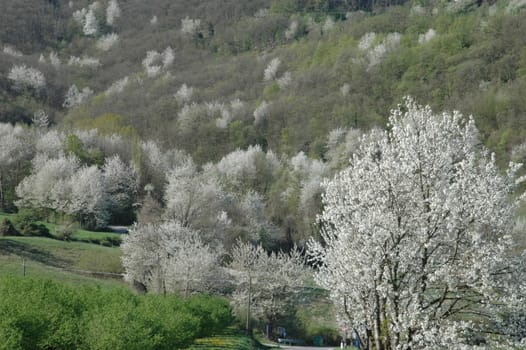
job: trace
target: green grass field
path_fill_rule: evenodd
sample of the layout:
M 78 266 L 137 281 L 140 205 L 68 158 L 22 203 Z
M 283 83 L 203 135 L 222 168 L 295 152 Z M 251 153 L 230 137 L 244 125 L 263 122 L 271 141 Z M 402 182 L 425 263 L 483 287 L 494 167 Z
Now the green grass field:
M 98 244 L 109 246 L 118 246 L 123 235 L 119 233 L 109 232 L 101 232 L 89 231 L 79 228 L 74 227 L 70 240 L 77 241 Z M 52 236 L 58 237 L 60 236 L 60 232 L 63 228 L 62 225 L 44 221 L 37 221 L 37 223 L 46 226 Z M 15 222 L 17 215 L 15 214 L 0 213 L 0 221 L 6 219 L 10 220 L 13 224 Z
M 124 284 L 120 275 L 124 271 L 120 262 L 121 252 L 119 248 L 114 248 L 80 242 L 69 242 L 40 237 L 0 237 L 0 275 L 23 275 L 25 266 L 25 272 L 27 276 L 43 277 L 75 284 L 82 283 L 93 283 L 110 286 Z

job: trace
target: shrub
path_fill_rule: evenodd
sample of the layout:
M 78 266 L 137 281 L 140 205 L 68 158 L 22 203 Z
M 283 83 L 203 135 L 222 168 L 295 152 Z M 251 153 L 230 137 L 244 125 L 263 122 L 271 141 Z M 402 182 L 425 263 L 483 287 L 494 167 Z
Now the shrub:
M 231 325 L 231 310 L 226 301 L 215 297 L 199 296 L 183 299 L 173 295 L 152 295 L 138 296 L 125 289 L 104 290 L 99 288 L 71 286 L 47 280 L 13 277 L 0 277 L 0 346 L 0 350 L 27 349 L 135 349 L 139 350 L 158 349 L 178 349 L 187 347 L 199 336 L 209 335 Z
M 18 232 L 22 235 L 27 236 L 35 236 L 50 237 L 50 233 L 47 227 L 42 224 L 36 223 L 39 218 L 35 213 L 29 210 L 21 210 L 17 216 L 14 221 L 14 226 Z
M 15 236 L 19 235 L 18 231 L 15 228 L 9 219 L 5 218 L 0 222 L 0 236 Z

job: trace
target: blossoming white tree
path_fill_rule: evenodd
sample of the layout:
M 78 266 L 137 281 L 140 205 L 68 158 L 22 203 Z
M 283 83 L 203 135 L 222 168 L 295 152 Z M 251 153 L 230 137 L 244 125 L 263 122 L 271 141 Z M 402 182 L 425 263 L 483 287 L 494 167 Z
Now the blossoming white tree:
M 375 349 L 416 349 L 467 348 L 473 344 L 469 330 L 485 332 L 496 316 L 495 309 L 511 300 L 524 300 L 514 285 L 507 253 L 511 243 L 510 235 L 516 203 L 509 196 L 515 185 L 515 176 L 518 166 L 512 164 L 505 175 L 501 174 L 493 158 L 480 144 L 473 118 L 464 118 L 459 113 L 436 115 L 427 107 L 420 106 L 408 98 L 403 106 L 392 112 L 388 132 L 374 131 L 364 137 L 359 151 L 353 155 L 349 167 L 325 184 L 324 210 L 321 216 L 323 245 L 311 242 L 310 253 L 320 265 L 316 278 L 319 284 L 329 290 L 336 307 L 359 336 L 362 348 L 370 348 L 374 339 Z
M 186 295 L 191 292 L 198 291 L 206 291 L 214 281 L 217 269 L 219 254 L 208 245 L 203 243 L 196 231 L 182 225 L 176 221 L 169 221 L 158 225 L 150 224 L 133 227 L 121 246 L 123 251 L 122 262 L 126 271 L 125 279 L 131 283 L 142 285 L 148 290 L 154 292 L 182 292 Z
M 13 66 L 9 72 L 8 77 L 13 83 L 16 89 L 20 90 L 24 88 L 33 88 L 37 90 L 45 87 L 46 81 L 44 75 L 37 69 L 30 67 L 28 67 L 23 64 Z
M 261 245 L 255 245 L 238 241 L 232 250 L 231 255 L 232 261 L 230 267 L 235 278 L 237 287 L 232 297 L 232 303 L 237 310 L 246 308 L 246 329 L 250 331 L 250 321 L 251 315 L 256 315 L 265 319 L 272 325 L 279 316 L 289 311 L 297 293 L 303 285 L 306 274 L 304 259 L 299 250 L 293 249 L 289 254 L 282 252 L 268 254 Z

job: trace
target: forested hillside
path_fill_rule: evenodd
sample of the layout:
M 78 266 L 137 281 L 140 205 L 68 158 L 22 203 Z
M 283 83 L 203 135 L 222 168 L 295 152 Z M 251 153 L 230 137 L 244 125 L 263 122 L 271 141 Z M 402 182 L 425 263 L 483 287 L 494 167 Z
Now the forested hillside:
M 455 110 L 474 115 L 483 142 L 497 154 L 500 163 L 525 160 L 526 62 L 526 14 L 520 1 L 477 2 L 468 0 L 451 2 L 287 1 L 103 1 L 3 1 L 0 22 L 0 121 L 25 127 L 2 125 L 1 209 L 15 211 L 15 205 L 73 216 L 87 227 L 102 227 L 108 223 L 132 223 L 140 211 L 144 220 L 173 215 L 184 186 L 204 186 L 212 192 L 200 191 L 198 211 L 185 214 L 204 232 L 221 217 L 236 230 L 228 234 L 230 243 L 238 236 L 253 235 L 256 220 L 272 246 L 303 241 L 316 233 L 315 216 L 319 209 L 320 181 L 346 165 L 364 130 L 385 127 L 388 114 L 407 94 L 437 110 Z M 54 178 L 59 184 L 70 183 L 70 190 L 53 196 L 51 183 L 44 181 L 53 164 L 60 169 Z M 73 202 L 90 187 L 92 204 Z M 76 187 L 88 176 L 94 183 Z
M 515 202 L 524 186 L 519 179 L 526 171 L 508 163 L 526 161 L 526 0 L 413 0 L 75 0 L 0 0 L 0 213 L 0 236 L 45 236 L 65 240 L 74 239 L 78 228 L 102 231 L 113 225 L 130 226 L 121 246 L 124 278 L 139 291 L 154 293 L 208 293 L 228 295 L 238 316 L 252 311 L 260 326 L 286 324 L 302 335 L 336 334 L 327 325 L 326 293 L 313 285 L 311 266 L 319 269 L 315 280 L 330 292 L 340 314 L 341 328 L 354 321 L 370 347 L 374 333 L 377 348 L 394 348 L 421 332 L 422 349 L 435 341 L 446 342 L 461 319 L 463 338 L 475 346 L 481 333 L 467 335 L 471 321 L 488 330 L 516 342 L 524 338 L 524 327 L 509 328 L 524 321 L 524 311 L 508 305 L 524 305 L 525 295 L 516 295 L 520 257 L 526 231 L 525 209 Z M 313 323 L 307 311 L 294 309 L 300 302 L 324 315 Z M 407 306 L 407 314 L 398 313 L 399 297 L 420 312 L 421 319 Z M 467 309 L 477 315 L 485 302 L 492 317 L 461 314 Z M 370 278 L 366 284 L 338 277 L 343 274 Z M 357 251 L 351 271 L 338 270 L 350 265 L 349 253 Z M 363 293 L 374 296 L 374 303 L 361 305 Z M 363 234 L 359 240 L 346 239 L 352 230 Z M 382 249 L 388 251 L 376 261 L 371 257 Z M 397 294 L 397 288 L 413 289 L 407 295 Z M 346 300 L 355 300 L 351 316 Z M 352 299 L 348 291 L 361 287 Z M 388 276 L 389 267 L 401 276 Z

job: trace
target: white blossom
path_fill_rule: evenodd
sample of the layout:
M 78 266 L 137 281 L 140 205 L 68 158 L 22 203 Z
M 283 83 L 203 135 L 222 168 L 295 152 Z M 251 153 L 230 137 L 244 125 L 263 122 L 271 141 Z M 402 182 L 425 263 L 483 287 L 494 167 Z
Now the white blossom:
M 268 16 L 270 11 L 269 10 L 268 8 L 262 8 L 258 10 L 257 10 L 255 14 L 254 15 L 255 18 L 264 18 Z
M 358 46 L 360 50 L 365 51 L 372 47 L 376 38 L 376 33 L 372 32 L 367 32 L 369 33 L 364 34 L 360 40 Z
M 37 89 L 41 89 L 46 85 L 46 81 L 44 75 L 40 71 L 32 67 L 28 67 L 23 64 L 21 65 L 16 65 L 12 67 L 8 74 L 8 79 L 12 80 L 16 89 L 21 89 L 27 87 Z
M 52 51 L 49 55 L 49 59 L 52 66 L 56 69 L 58 69 L 61 65 L 62 62 L 61 61 L 56 52 Z
M 184 34 L 188 35 L 192 35 L 196 33 L 199 28 L 201 24 L 201 20 L 199 19 L 190 19 L 188 16 L 183 19 L 181 19 L 181 32 Z
M 336 308 L 361 338 L 363 347 L 367 341 L 375 343 L 376 348 L 405 349 L 433 349 L 470 348 L 469 330 L 485 333 L 500 312 L 493 311 L 508 303 L 503 297 L 517 294 L 517 278 L 510 274 L 513 270 L 509 254 L 512 244 L 509 236 L 517 203 L 509 199 L 518 166 L 512 164 L 507 175 L 501 175 L 494 158 L 475 141 L 478 135 L 472 118 L 463 118 L 458 112 L 434 115 L 429 107 L 421 107 L 407 98 L 404 106 L 392 112 L 387 132 L 374 130 L 362 139 L 360 150 L 353 155 L 349 167 L 325 184 L 326 191 L 323 197 L 324 210 L 320 218 L 324 246 L 312 241 L 308 251 L 320 268 L 315 280 L 329 291 Z M 481 320 L 460 321 L 472 312 L 482 316 Z
M 292 80 L 292 76 L 290 72 L 286 71 L 281 77 L 277 79 L 277 82 L 280 88 L 283 89 L 291 84 Z
M 436 36 L 436 33 L 434 29 L 432 28 L 431 28 L 424 34 L 420 34 L 418 40 L 419 44 L 422 44 L 428 42 Z
M 78 106 L 84 103 L 93 95 L 93 91 L 88 87 L 84 87 L 81 92 L 74 83 L 68 90 L 66 94 L 63 106 L 67 108 L 70 108 Z
M 327 17 L 323 25 L 322 24 L 322 29 L 324 33 L 326 33 L 331 31 L 334 29 L 335 23 L 332 17 L 331 16 L 327 16 Z
M 115 0 L 110 0 L 108 6 L 106 10 L 106 20 L 107 24 L 111 26 L 114 25 L 115 19 L 121 16 L 121 11 L 118 2 Z
M 174 56 L 174 51 L 171 47 L 167 47 L 162 54 L 162 58 L 163 68 L 165 69 L 172 65 L 174 61 L 175 55 Z
M 287 40 L 291 40 L 292 39 L 296 36 L 298 29 L 299 26 L 298 21 L 295 20 L 291 22 L 289 26 L 285 32 L 285 37 Z
M 49 125 L 49 118 L 47 114 L 44 110 L 39 110 L 34 113 L 32 120 L 33 125 L 34 125 L 38 128 L 46 129 Z
M 99 29 L 98 28 L 98 21 L 96 17 L 93 9 L 89 9 L 85 15 L 83 21 L 83 33 L 88 36 L 93 36 L 97 34 Z
M 3 53 L 15 57 L 21 57 L 24 55 L 20 51 L 9 45 L 4 45 L 3 49 Z
M 267 81 L 275 80 L 277 72 L 281 63 L 280 59 L 279 58 L 275 58 L 270 61 L 270 62 L 264 71 L 264 80 Z
M 350 85 L 349 83 L 345 83 L 341 86 L 340 91 L 341 95 L 344 97 L 348 96 L 350 91 Z
M 101 64 L 99 59 L 97 58 L 85 56 L 82 57 L 70 56 L 68 63 L 69 66 L 76 66 L 83 67 L 96 68 L 100 66 Z
M 107 51 L 113 47 L 119 40 L 119 38 L 118 34 L 114 33 L 109 33 L 99 38 L 99 39 L 96 44 L 97 48 L 103 51 Z
M 129 85 L 129 77 L 127 76 L 114 82 L 112 84 L 105 92 L 106 95 L 109 96 L 113 94 L 117 94 L 123 92 L 125 88 Z
M 193 94 L 194 89 L 192 87 L 188 87 L 186 84 L 182 84 L 178 91 L 174 94 L 174 96 L 179 103 L 186 103 L 191 101 Z
M 126 271 L 125 279 L 133 284 L 140 283 L 149 291 L 158 293 L 165 292 L 178 292 L 186 294 L 211 291 L 220 278 L 218 266 L 219 252 L 203 242 L 197 232 L 174 221 L 169 221 L 158 225 L 151 224 L 133 227 L 121 246 L 123 251 L 122 262 Z
M 288 306 L 298 298 L 300 288 L 306 275 L 306 270 L 304 266 L 304 261 L 299 250 L 293 249 L 289 254 L 282 252 L 268 254 L 260 245 L 255 245 L 238 241 L 232 250 L 231 255 L 232 261 L 230 265 L 232 275 L 236 280 L 236 289 L 232 296 L 232 303 L 236 310 L 245 309 L 249 305 L 252 313 L 272 323 L 276 322 L 278 317 L 284 314 Z
M 265 101 L 262 101 L 260 105 L 256 108 L 253 114 L 254 118 L 254 124 L 257 125 L 260 123 L 269 115 L 270 111 L 271 104 Z

